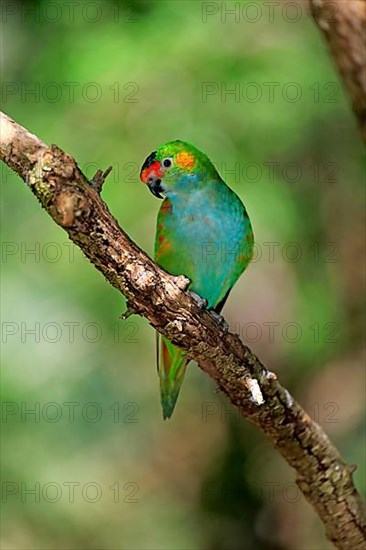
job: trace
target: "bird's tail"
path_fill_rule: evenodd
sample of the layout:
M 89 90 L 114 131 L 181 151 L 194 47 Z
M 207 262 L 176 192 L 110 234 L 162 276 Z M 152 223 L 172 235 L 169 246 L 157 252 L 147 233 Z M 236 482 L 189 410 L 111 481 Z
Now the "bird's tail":
M 184 377 L 188 361 L 185 352 L 175 346 L 167 339 L 157 333 L 157 362 L 160 385 L 161 402 L 164 420 L 171 417 L 175 407 L 180 390 Z

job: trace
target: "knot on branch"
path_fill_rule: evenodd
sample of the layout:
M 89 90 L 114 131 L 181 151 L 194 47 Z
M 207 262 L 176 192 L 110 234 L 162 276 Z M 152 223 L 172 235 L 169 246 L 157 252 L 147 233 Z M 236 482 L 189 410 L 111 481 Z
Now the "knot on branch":
M 67 182 L 72 178 L 79 177 L 77 178 L 83 177 L 81 172 L 78 168 L 76 163 L 72 157 L 66 153 L 56 145 L 52 144 L 50 148 L 48 148 L 44 151 L 41 163 L 42 170 L 49 173 L 58 178 L 63 178 Z
M 58 223 L 64 227 L 69 228 L 74 225 L 76 218 L 84 217 L 89 215 L 90 211 L 88 204 L 84 197 L 75 192 L 70 191 L 66 191 L 56 195 L 54 203 L 56 211 L 56 216 Z

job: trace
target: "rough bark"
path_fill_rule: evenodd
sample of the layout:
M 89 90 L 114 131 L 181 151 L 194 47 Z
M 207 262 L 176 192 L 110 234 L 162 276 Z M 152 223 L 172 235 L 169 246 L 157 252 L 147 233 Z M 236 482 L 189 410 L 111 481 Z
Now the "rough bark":
M 0 158 L 22 178 L 55 222 L 65 229 L 72 241 L 79 246 L 85 255 L 113 286 L 126 297 L 131 310 L 145 317 L 155 329 L 164 334 L 174 343 L 182 347 L 217 384 L 244 416 L 262 430 L 296 472 L 297 484 L 319 515 L 325 526 L 328 538 L 340 549 L 366 549 L 366 527 L 365 508 L 354 486 L 352 478 L 353 467 L 346 464 L 321 428 L 314 422 L 278 381 L 275 375 L 266 369 L 255 355 L 235 335 L 225 331 L 209 312 L 202 308 L 186 289 L 189 282 L 184 276 L 174 277 L 166 273 L 132 242 L 113 217 L 99 195 L 104 177 L 99 173 L 92 183 L 87 180 L 71 157 L 54 145 L 49 147 L 2 113 L 0 123 Z
M 311 13 L 317 25 L 323 34 L 328 44 L 333 59 L 337 67 L 349 96 L 360 127 L 363 139 L 366 144 L 366 0 L 308 0 Z

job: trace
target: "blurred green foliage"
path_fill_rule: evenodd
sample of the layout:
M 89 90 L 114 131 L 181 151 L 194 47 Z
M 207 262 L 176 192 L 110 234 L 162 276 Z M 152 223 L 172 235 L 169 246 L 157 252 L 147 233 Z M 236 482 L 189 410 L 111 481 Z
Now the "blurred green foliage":
M 205 151 L 244 201 L 251 216 L 257 243 L 257 258 L 238 283 L 225 307 L 225 316 L 234 328 L 332 437 L 349 463 L 364 464 L 363 296 L 364 288 L 363 189 L 364 171 L 362 147 L 348 102 L 318 31 L 301 6 L 297 12 L 258 2 L 256 11 L 245 2 L 148 1 L 110 2 L 2 2 L 3 69 L 1 74 L 4 111 L 48 143 L 55 143 L 75 157 L 88 176 L 112 163 L 113 167 L 102 196 L 129 235 L 150 254 L 159 204 L 138 181 L 139 168 L 148 153 L 167 140 L 184 138 Z M 39 207 L 24 183 L 2 166 L 2 411 L 3 502 L 2 545 L 4 549 L 246 549 L 328 548 L 320 522 L 294 486 L 293 474 L 267 442 L 216 393 L 213 382 L 192 364 L 172 421 L 161 421 L 152 329 L 145 320 L 133 316 L 123 323 L 118 318 L 124 307 L 123 301 Z M 355 482 L 365 492 L 364 471 L 355 472 Z M 227 13 L 239 4 L 241 12 Z M 25 408 L 37 410 L 34 415 L 26 414 Z M 35 487 L 36 495 L 25 493 Z

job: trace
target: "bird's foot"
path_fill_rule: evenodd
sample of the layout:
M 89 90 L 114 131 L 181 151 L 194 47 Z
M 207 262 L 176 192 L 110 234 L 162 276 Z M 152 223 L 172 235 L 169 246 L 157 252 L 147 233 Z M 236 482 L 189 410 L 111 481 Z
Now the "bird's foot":
M 209 313 L 213 319 L 217 322 L 225 333 L 228 332 L 229 328 L 229 326 L 224 317 L 219 314 L 213 310 L 209 310 Z
M 211 316 L 220 326 L 224 332 L 228 332 L 229 327 L 224 317 L 217 313 L 213 310 L 209 308 L 208 312 Z M 207 307 L 208 302 L 200 296 L 194 292 L 192 291 L 188 291 L 191 296 L 197 304 L 199 308 L 204 309 Z
M 198 307 L 202 309 L 206 308 L 207 304 L 207 300 L 204 299 L 193 291 L 188 291 L 191 296 L 196 303 L 197 303 Z

